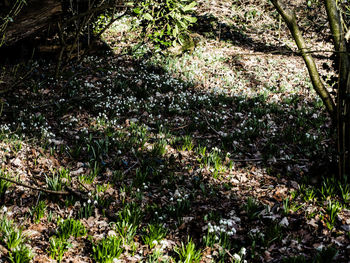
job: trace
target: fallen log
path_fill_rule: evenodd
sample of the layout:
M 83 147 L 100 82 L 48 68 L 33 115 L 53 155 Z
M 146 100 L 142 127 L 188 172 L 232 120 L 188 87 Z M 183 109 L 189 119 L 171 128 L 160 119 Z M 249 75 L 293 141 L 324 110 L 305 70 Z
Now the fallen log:
M 9 46 L 17 42 L 41 31 L 41 32 L 50 27 L 57 17 L 59 15 L 62 13 L 62 9 L 61 2 L 56 0 L 31 0 L 33 1 L 28 1 L 28 3 L 19 14 L 15 19 L 14 22 L 9 23 L 4 34 L 4 45 Z

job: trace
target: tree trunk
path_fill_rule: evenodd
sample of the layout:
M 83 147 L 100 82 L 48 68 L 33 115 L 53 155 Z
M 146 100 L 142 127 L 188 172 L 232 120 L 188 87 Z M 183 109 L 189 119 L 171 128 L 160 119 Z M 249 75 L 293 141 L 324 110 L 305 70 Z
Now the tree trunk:
M 12 45 L 18 41 L 44 30 L 50 27 L 51 23 L 55 21 L 55 17 L 62 12 L 61 1 L 57 0 L 31 0 L 33 1 L 28 1 L 28 3 L 19 14 L 15 19 L 15 21 L 11 23 L 7 26 L 6 31 L 0 33 L 4 33 L 4 45 Z
M 286 23 L 303 57 L 306 64 L 314 87 L 318 94 L 322 99 L 328 111 L 332 116 L 337 125 L 337 129 L 338 171 L 339 178 L 344 178 L 350 174 L 350 58 L 347 51 L 344 28 L 341 22 L 338 8 L 336 2 L 333 0 L 324 0 L 326 10 L 333 38 L 335 51 L 339 59 L 338 80 L 338 85 L 337 102 L 335 107 L 332 99 L 320 80 L 319 75 L 311 55 L 306 53 L 306 46 L 296 21 L 296 17 L 294 13 L 287 9 L 285 5 L 279 0 L 270 0 L 273 4 Z
M 339 171 L 339 177 L 341 178 L 350 175 L 350 59 L 347 51 L 344 28 L 343 28 L 336 2 L 333 0 L 325 0 L 325 6 L 333 38 L 334 46 L 339 60 L 338 79 L 337 109 L 337 140 L 339 160 L 338 159 Z
M 317 69 L 316 65 L 312 56 L 310 53 L 307 53 L 308 49 L 306 45 L 303 37 L 296 20 L 296 15 L 290 10 L 285 6 L 285 4 L 278 0 L 271 0 L 271 1 L 287 25 L 292 35 L 303 58 L 308 70 L 313 86 L 315 90 L 322 100 L 327 110 L 333 119 L 335 118 L 335 113 L 336 109 L 335 104 L 330 94 L 325 87 L 322 82 Z

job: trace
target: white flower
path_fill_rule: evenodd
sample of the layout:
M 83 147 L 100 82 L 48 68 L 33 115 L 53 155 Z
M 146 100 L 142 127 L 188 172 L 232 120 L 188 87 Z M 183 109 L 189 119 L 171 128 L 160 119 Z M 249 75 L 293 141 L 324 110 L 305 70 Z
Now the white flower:
M 5 205 L 2 209 L 2 212 L 5 213 L 8 211 L 7 207 Z
M 241 260 L 241 258 L 236 252 L 233 256 L 234 260 L 240 262 Z
M 91 200 L 89 198 L 87 202 L 89 205 L 91 202 Z
M 246 248 L 244 247 L 242 247 L 240 252 L 242 256 L 243 255 L 246 255 Z

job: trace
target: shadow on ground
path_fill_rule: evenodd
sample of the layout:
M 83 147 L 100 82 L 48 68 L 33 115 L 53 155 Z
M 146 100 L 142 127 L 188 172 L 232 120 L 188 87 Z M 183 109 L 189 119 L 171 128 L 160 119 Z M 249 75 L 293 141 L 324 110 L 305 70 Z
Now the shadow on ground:
M 292 96 L 280 104 L 267 102 L 269 98 L 264 95 L 250 98 L 241 96 L 229 96 L 201 90 L 201 83 L 189 83 L 173 77 L 163 69 L 154 66 L 150 67 L 143 61 L 124 60 L 109 53 L 105 56 L 88 57 L 79 65 L 73 65 L 58 79 L 52 79 L 49 66 L 43 62 L 14 94 L 2 98 L 4 108 L 1 116 L 2 138 L 10 143 L 23 141 L 30 146 L 18 151 L 12 150 L 4 163 L 11 171 L 16 155 L 23 153 L 26 159 L 23 169 L 28 176 L 27 181 L 33 181 L 29 174 L 34 174 L 37 181 L 45 184 L 45 176 L 62 166 L 70 169 L 78 180 L 90 191 L 97 191 L 97 185 L 110 185 L 98 195 L 100 204 L 115 213 L 129 207 L 132 213 L 140 210 L 142 215 L 135 223 L 138 227 L 138 235 L 142 236 L 141 228 L 150 223 L 165 223 L 169 230 L 169 239 L 186 240 L 188 235 L 201 247 L 205 247 L 203 237 L 207 235 L 208 222 L 219 225 L 220 219 L 240 218 L 233 223 L 238 233 L 231 237 L 227 250 L 233 252 L 244 246 L 251 249 L 255 241 L 254 262 L 263 260 L 258 254 L 273 244 L 281 245 L 282 233 L 293 231 L 284 247 L 301 233 L 296 232 L 301 225 L 306 225 L 304 217 L 290 214 L 290 225 L 287 229 L 279 228 L 278 236 L 270 235 L 271 225 L 281 220 L 282 197 L 275 197 L 279 185 L 292 190 L 292 181 L 301 180 L 314 164 L 327 159 L 330 151 L 324 144 L 328 139 L 328 128 L 324 125 L 326 118 L 314 115 L 317 110 L 317 102 L 302 106 L 304 102 L 298 95 Z M 36 198 L 29 192 L 25 202 L 14 190 L 6 199 L 4 204 L 34 205 Z M 246 206 L 247 196 L 252 196 L 266 206 L 258 205 L 255 217 Z M 249 234 L 256 226 L 268 235 L 266 239 L 257 241 Z M 277 248 L 271 250 L 271 257 L 280 263 L 281 255 Z M 229 31 L 221 37 L 239 36 L 243 42 L 247 40 L 236 32 Z M 42 158 L 52 159 L 51 164 L 38 162 Z M 68 201 L 62 199 L 58 203 L 72 207 Z M 230 256 L 225 251 L 222 260 L 229 260 Z M 312 249 L 305 249 L 305 254 L 310 255 Z M 11 133 L 5 132 L 5 125 L 10 128 Z M 72 214 L 79 216 L 73 207 Z M 307 233 L 312 230 L 305 226 Z M 315 236 L 315 243 L 319 237 Z

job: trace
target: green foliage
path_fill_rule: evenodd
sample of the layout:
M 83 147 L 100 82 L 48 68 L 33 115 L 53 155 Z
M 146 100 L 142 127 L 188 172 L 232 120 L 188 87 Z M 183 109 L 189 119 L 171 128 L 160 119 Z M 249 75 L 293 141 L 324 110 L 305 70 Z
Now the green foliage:
M 326 248 L 319 249 L 318 253 L 315 256 L 312 262 L 315 263 L 328 263 L 333 262 L 336 258 L 338 254 L 338 250 L 336 248 L 330 247 L 324 247 Z
M 50 190 L 57 191 L 61 191 L 63 188 L 63 181 L 61 175 L 61 173 L 57 173 L 55 172 L 50 176 L 46 176 L 46 180 L 47 188 Z
M 92 216 L 93 216 L 94 212 L 94 205 L 93 205 L 91 200 L 90 199 L 86 202 L 83 202 L 83 206 L 81 207 L 80 208 L 78 212 L 78 217 L 81 218 L 88 218 Z
M 167 150 L 167 141 L 164 139 L 162 139 L 158 141 L 153 145 L 152 152 L 154 155 L 155 156 L 164 156 L 166 154 Z
M 156 224 L 150 224 L 152 225 L 148 225 L 148 227 L 143 229 L 143 234 L 142 238 L 143 242 L 151 248 L 152 248 L 157 245 L 159 241 L 165 237 L 167 233 L 167 229 L 165 229 L 162 225 Z
M 50 257 L 58 261 L 59 263 L 62 259 L 64 254 L 68 249 L 70 247 L 70 243 L 66 240 L 55 236 L 52 236 L 49 241 L 49 249 Z
M 328 203 L 326 210 L 327 214 L 325 218 L 325 222 L 328 228 L 331 230 L 334 228 L 336 222 L 336 218 L 338 214 L 341 209 L 341 206 L 338 201 L 335 201 L 329 200 Z
M 1 179 L 0 180 L 0 202 L 5 199 L 5 195 L 7 190 L 11 185 L 11 183 L 5 180 Z M 9 174 L 3 170 L 0 170 L 0 176 L 7 178 L 11 178 Z
M 245 205 L 243 205 L 243 207 L 245 210 L 247 214 L 249 220 L 253 220 L 257 219 L 260 213 L 262 208 L 260 204 L 255 200 L 251 197 L 248 197 Z
M 125 220 L 123 220 L 121 221 L 116 223 L 115 229 L 116 229 L 119 234 L 123 239 L 124 242 L 126 243 L 130 243 L 133 239 L 136 233 L 137 228 L 138 227 L 130 223 Z
M 188 239 L 188 241 L 186 245 L 182 242 L 181 241 L 181 246 L 178 246 L 174 248 L 174 251 L 178 254 L 179 260 L 180 263 L 196 263 L 200 262 L 202 256 L 200 250 L 196 250 L 195 245 L 192 241 L 193 240 Z
M 10 228 L 10 230 L 7 234 L 5 239 L 6 241 L 7 247 L 11 250 L 16 250 L 18 246 L 24 242 L 24 238 L 22 235 L 22 230 L 18 229 Z
M 190 0 L 141 0 L 133 10 L 140 22 L 140 25 L 143 27 L 145 36 L 155 43 L 156 47 L 160 48 L 164 48 L 177 45 L 178 44 L 183 45 L 189 35 L 189 29 L 191 25 L 195 23 L 197 19 L 191 15 L 195 8 L 197 2 Z
M 64 239 L 68 239 L 70 236 L 79 237 L 85 236 L 87 233 L 87 231 L 85 227 L 80 221 L 72 219 L 73 218 L 68 218 L 68 219 L 61 221 L 58 224 L 58 229 L 57 233 L 59 238 Z
M 45 201 L 40 201 L 38 204 L 31 209 L 30 213 L 33 219 L 34 223 L 39 223 L 41 218 L 44 217 L 46 211 L 47 205 L 46 207 Z
M 13 221 L 8 219 L 5 215 L 0 218 L 0 242 L 4 244 L 9 251 L 9 260 L 12 262 L 29 263 L 32 258 L 33 258 L 33 254 L 29 247 L 25 246 L 26 239 L 23 235 L 22 230 L 17 228 Z
M 147 263 L 166 263 L 173 262 L 169 260 L 171 259 L 166 259 L 163 257 L 163 253 L 162 249 L 155 249 L 152 255 L 149 256 L 146 262 Z
M 134 203 L 128 203 L 128 204 L 124 206 L 122 210 L 118 213 L 118 217 L 120 218 L 120 222 L 124 221 L 135 226 L 138 226 L 142 218 L 142 211 L 138 204 Z
M 16 250 L 10 251 L 9 252 L 9 260 L 13 263 L 29 263 L 34 256 L 33 252 L 31 251 L 29 247 L 24 244 L 20 244 L 17 248 Z
M 92 255 L 95 261 L 101 263 L 110 263 L 114 262 L 114 259 L 118 259 L 123 251 L 122 244 L 122 240 L 117 238 L 116 236 L 111 236 L 109 237 L 101 240 L 97 243 L 93 245 L 93 255 Z

